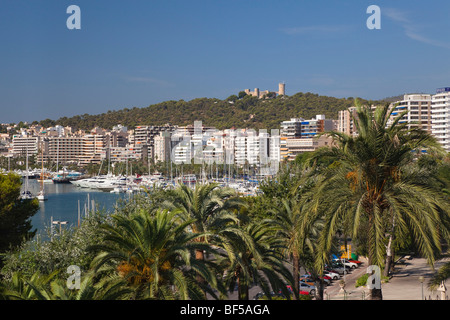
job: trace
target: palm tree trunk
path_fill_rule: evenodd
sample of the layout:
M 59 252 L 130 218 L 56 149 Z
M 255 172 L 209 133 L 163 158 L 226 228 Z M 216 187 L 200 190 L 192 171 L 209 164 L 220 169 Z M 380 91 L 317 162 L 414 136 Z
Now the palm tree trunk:
M 391 246 L 392 246 L 392 235 L 390 235 L 388 244 L 386 247 L 386 257 L 385 266 L 383 274 L 386 277 L 388 277 L 392 264 L 393 258 Z
M 317 278 L 315 282 L 316 286 L 316 300 L 325 300 L 323 299 L 324 289 L 324 280 L 319 278 Z
M 374 226 L 374 215 L 371 206 L 366 209 L 369 217 L 368 221 L 369 239 L 368 237 L 369 242 L 368 251 L 368 264 L 369 266 L 373 264 L 375 255 L 374 248 L 375 245 L 376 247 L 376 240 Z M 370 300 L 382 300 L 382 293 L 381 288 L 371 288 L 370 291 Z
M 293 255 L 293 276 L 294 282 L 293 286 L 294 296 L 294 300 L 298 300 L 299 290 L 299 286 L 300 274 L 299 269 L 300 271 L 299 260 L 299 256 L 297 252 L 294 252 Z
M 389 236 L 389 240 L 388 244 L 386 248 L 386 259 L 385 263 L 384 276 L 387 277 L 388 277 L 392 267 L 393 267 L 393 255 L 392 244 L 393 236 L 395 225 L 395 216 L 393 216 L 392 221 L 392 228 L 391 232 Z
M 245 283 L 242 278 L 241 272 L 239 271 L 240 267 L 237 272 L 237 276 L 238 294 L 238 299 L 241 300 L 249 300 L 249 291 L 248 287 Z
M 197 249 L 196 251 L 195 249 L 195 254 L 196 260 L 199 260 L 204 261 L 204 254 L 203 250 L 201 250 Z M 199 274 L 197 274 L 196 278 L 198 283 L 199 283 L 201 287 L 202 287 L 205 281 L 203 277 Z M 206 292 L 207 291 L 203 290 L 205 297 L 206 299 Z

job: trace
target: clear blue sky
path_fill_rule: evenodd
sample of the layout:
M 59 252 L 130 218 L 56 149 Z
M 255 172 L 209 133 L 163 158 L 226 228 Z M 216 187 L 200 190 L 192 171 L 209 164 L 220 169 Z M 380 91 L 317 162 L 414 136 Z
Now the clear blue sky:
M 244 89 L 277 90 L 279 82 L 286 82 L 286 93 L 309 92 L 338 97 L 357 97 L 376 99 L 411 92 L 434 92 L 437 87 L 450 86 L 450 2 L 406 0 L 373 1 L 245 0 L 120 0 L 0 0 L 0 122 L 32 121 L 86 113 L 95 114 L 124 108 L 143 107 L 163 101 L 206 97 L 223 99 Z M 381 30 L 368 30 L 366 8 L 373 3 L 381 8 Z M 73 4 L 81 7 L 81 30 L 67 30 L 67 7 Z

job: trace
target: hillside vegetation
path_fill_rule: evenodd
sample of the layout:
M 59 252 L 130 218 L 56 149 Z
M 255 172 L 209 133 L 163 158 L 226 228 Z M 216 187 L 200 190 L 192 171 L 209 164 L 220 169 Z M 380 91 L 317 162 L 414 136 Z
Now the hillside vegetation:
M 230 128 L 279 129 L 280 122 L 296 117 L 310 119 L 319 114 L 323 114 L 330 119 L 337 119 L 338 111 L 347 109 L 354 104 L 354 98 L 338 98 L 309 93 L 300 93 L 290 96 L 280 96 L 267 99 L 261 99 L 240 93 L 239 96 L 233 95 L 223 100 L 212 98 L 199 98 L 188 101 L 181 100 L 177 101 L 167 101 L 142 108 L 127 108 L 96 115 L 83 114 L 71 117 L 63 117 L 57 120 L 46 119 L 38 123 L 46 127 L 57 125 L 69 126 L 79 129 L 89 130 L 97 126 L 107 129 L 119 124 L 132 128 L 139 125 L 163 125 L 168 123 L 181 126 L 191 125 L 197 120 L 202 121 L 203 125 L 221 129 Z M 384 102 L 359 99 L 362 104 L 379 104 Z

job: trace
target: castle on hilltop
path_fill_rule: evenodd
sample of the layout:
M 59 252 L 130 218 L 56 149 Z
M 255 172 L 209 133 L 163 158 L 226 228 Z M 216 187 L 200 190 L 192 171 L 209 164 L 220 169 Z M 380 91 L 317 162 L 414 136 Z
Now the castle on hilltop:
M 244 92 L 248 95 L 254 96 L 259 98 L 260 99 L 272 93 L 276 94 L 277 95 L 285 95 L 285 83 L 279 83 L 278 87 L 279 87 L 277 92 L 272 92 L 268 90 L 260 91 L 259 88 L 255 88 L 254 91 L 250 91 L 250 89 L 245 89 Z

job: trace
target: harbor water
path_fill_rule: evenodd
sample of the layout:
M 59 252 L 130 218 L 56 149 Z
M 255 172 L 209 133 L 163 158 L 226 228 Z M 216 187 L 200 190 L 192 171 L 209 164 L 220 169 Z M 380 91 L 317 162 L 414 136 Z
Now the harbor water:
M 77 226 L 79 217 L 84 219 L 87 209 L 95 208 L 98 210 L 104 210 L 107 212 L 113 212 L 115 204 L 120 198 L 129 197 L 129 195 L 124 193 L 113 193 L 100 191 L 93 189 L 80 188 L 70 183 L 44 183 L 45 194 L 48 200 L 44 201 L 39 201 L 39 210 L 31 219 L 33 230 L 37 229 L 37 234 L 45 235 L 46 229 L 50 227 L 52 221 L 61 221 L 68 222 L 63 226 L 66 228 Z M 36 180 L 29 180 L 29 189 L 34 195 L 38 194 L 40 187 L 40 183 Z

